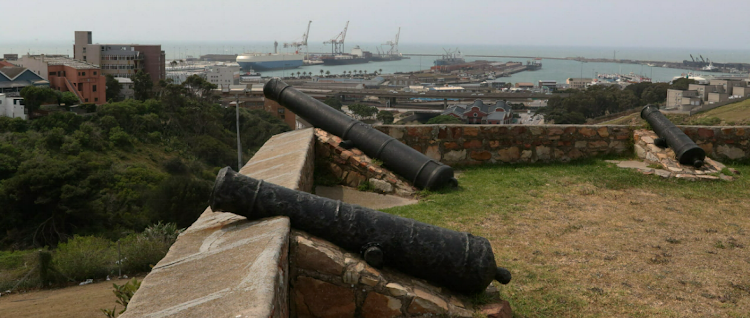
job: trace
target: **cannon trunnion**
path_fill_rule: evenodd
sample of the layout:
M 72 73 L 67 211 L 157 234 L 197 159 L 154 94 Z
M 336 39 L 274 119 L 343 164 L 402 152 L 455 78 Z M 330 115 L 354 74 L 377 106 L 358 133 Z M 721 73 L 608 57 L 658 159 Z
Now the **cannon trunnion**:
M 706 156 L 705 151 L 694 142 L 681 130 L 677 127 L 662 114 L 657 107 L 650 105 L 646 105 L 642 110 L 640 114 L 642 118 L 646 120 L 651 126 L 654 131 L 660 138 L 660 140 L 655 140 L 656 145 L 662 147 L 670 147 L 674 152 L 680 164 L 693 166 L 699 169 L 703 164 Z
M 489 241 L 485 238 L 454 231 L 374 210 L 293 190 L 239 174 L 227 167 L 219 172 L 212 194 L 211 207 L 214 211 L 227 211 L 242 215 L 252 220 L 275 216 L 288 216 L 292 227 L 322 238 L 350 251 L 361 253 L 366 262 L 374 267 L 389 266 L 405 273 L 437 283 L 457 292 L 469 294 L 483 291 L 494 279 L 504 284 L 510 282 L 511 274 L 507 269 L 497 267 Z
M 339 137 L 343 140 L 342 145 L 355 146 L 369 156 L 381 160 L 387 167 L 405 178 L 418 188 L 425 189 L 435 189 L 450 185 L 456 186 L 457 184 L 452 168 L 429 158 L 423 154 L 366 124 L 352 118 L 309 96 L 295 89 L 278 79 L 273 79 L 264 86 L 264 93 L 265 97 L 277 102 L 303 118 L 314 126 L 322 129 Z

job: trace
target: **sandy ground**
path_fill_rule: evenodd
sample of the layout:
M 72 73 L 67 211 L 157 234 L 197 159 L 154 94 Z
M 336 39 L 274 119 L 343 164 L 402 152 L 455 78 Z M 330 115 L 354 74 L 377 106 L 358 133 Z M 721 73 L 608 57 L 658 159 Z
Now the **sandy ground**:
M 31 317 L 80 318 L 91 317 L 102 318 L 106 316 L 100 311 L 100 307 L 111 309 L 116 305 L 116 298 L 113 293 L 113 283 L 120 285 L 126 283 L 129 279 L 116 279 L 109 281 L 103 281 L 82 286 L 75 286 L 58 289 L 36 291 L 0 296 L 0 317 L 12 317 L 16 318 Z M 118 304 L 118 311 L 122 309 Z M 138 277 L 139 281 L 144 277 Z

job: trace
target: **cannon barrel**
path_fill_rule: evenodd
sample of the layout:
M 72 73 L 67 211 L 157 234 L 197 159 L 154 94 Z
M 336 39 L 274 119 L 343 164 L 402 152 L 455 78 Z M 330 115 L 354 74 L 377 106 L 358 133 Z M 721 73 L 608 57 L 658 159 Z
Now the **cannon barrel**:
M 244 216 L 251 220 L 275 216 L 289 217 L 292 228 L 304 231 L 327 240 L 349 251 L 361 253 L 365 261 L 373 267 L 389 266 L 408 274 L 434 282 L 457 292 L 469 294 L 483 291 L 495 279 L 506 285 L 512 276 L 508 270 L 496 266 L 493 252 L 489 241 L 485 238 L 446 229 L 378 211 L 286 188 L 239 174 L 227 167 L 219 172 L 211 196 L 211 208 L 215 211 L 227 211 Z
M 449 185 L 458 186 L 452 168 L 429 158 L 410 147 L 362 122 L 358 121 L 303 93 L 293 88 L 279 79 L 271 79 L 264 87 L 264 93 L 265 97 L 277 102 L 303 118 L 314 126 L 322 129 L 339 137 L 345 141 L 350 141 L 359 149 L 369 156 L 381 160 L 390 169 L 404 177 L 417 187 L 423 189 L 436 189 Z
M 658 136 L 666 142 L 666 146 L 672 148 L 680 164 L 693 166 L 698 169 L 703 165 L 706 154 L 705 151 L 694 142 L 681 130 L 671 122 L 661 113 L 657 107 L 650 105 L 646 105 L 641 112 L 641 117 L 647 121 Z

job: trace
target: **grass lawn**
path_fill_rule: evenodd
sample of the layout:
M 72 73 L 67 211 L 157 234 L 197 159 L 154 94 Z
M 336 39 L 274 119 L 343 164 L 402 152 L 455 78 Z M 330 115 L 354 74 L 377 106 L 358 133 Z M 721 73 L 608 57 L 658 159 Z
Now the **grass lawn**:
M 567 164 L 531 165 L 503 165 L 468 167 L 459 172 L 459 189 L 427 194 L 420 204 L 384 210 L 391 213 L 433 224 L 486 237 L 492 243 L 498 265 L 509 269 L 514 275 L 511 284 L 500 286 L 503 297 L 511 303 L 516 317 L 671 317 L 704 316 L 746 317 L 750 315 L 750 212 L 750 166 L 735 166 L 744 176 L 733 182 L 702 182 L 667 179 L 615 167 L 600 160 Z

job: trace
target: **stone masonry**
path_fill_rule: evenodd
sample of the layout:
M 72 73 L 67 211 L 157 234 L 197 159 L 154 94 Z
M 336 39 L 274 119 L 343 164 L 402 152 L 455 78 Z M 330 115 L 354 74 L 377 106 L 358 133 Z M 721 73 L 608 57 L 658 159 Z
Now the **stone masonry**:
M 315 129 L 316 145 L 316 160 L 322 161 L 318 164 L 324 164 L 332 174 L 340 180 L 343 185 L 356 188 L 361 184 L 368 181 L 377 192 L 387 194 L 393 194 L 404 197 L 412 197 L 417 190 L 407 181 L 400 176 L 395 174 L 374 161 L 358 149 L 354 148 L 347 150 L 338 145 L 342 140 L 338 137 L 320 129 Z
M 447 164 L 513 163 L 518 162 L 546 162 L 557 161 L 566 162 L 577 159 L 610 154 L 627 154 L 632 152 L 632 127 L 624 126 L 560 125 L 541 125 L 537 126 L 515 125 L 436 125 L 401 126 L 379 126 L 375 128 L 395 138 L 430 157 Z
M 699 146 L 704 149 L 707 155 L 716 160 L 746 160 L 750 158 L 750 127 L 742 126 L 743 127 L 733 126 L 677 126 Z
M 486 293 L 492 301 L 488 304 L 474 307 L 467 297 L 430 284 L 423 280 L 414 278 L 388 269 L 378 270 L 366 264 L 358 254 L 349 253 L 330 243 L 299 231 L 292 230 L 290 237 L 290 280 L 291 317 L 304 318 L 321 318 L 325 317 L 338 318 L 353 317 L 376 318 L 435 316 L 472 317 L 478 312 L 488 317 L 513 317 L 508 301 L 500 300 L 497 290 L 492 284 Z
M 655 132 L 648 130 L 638 130 L 634 132 L 635 143 L 634 147 L 636 154 L 639 158 L 643 159 L 645 164 L 652 166 L 638 167 L 638 170 L 646 174 L 655 174 L 666 178 L 673 177 L 682 179 L 699 180 L 721 180 L 732 181 L 733 177 L 722 174 L 722 170 L 726 168 L 725 165 L 712 159 L 707 156 L 704 161 L 704 165 L 700 168 L 694 168 L 693 166 L 680 164 L 671 148 L 661 148 L 655 145 L 654 140 L 658 138 Z

